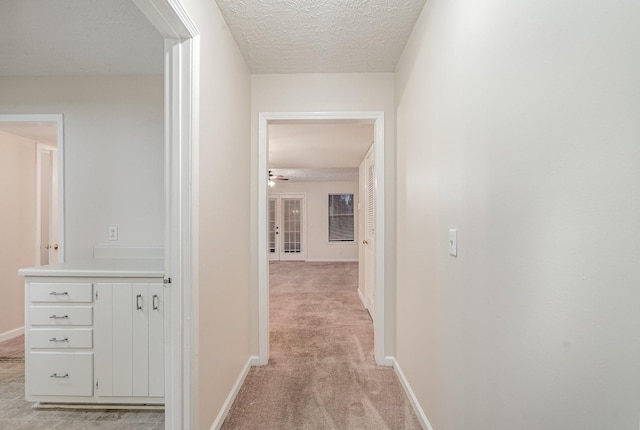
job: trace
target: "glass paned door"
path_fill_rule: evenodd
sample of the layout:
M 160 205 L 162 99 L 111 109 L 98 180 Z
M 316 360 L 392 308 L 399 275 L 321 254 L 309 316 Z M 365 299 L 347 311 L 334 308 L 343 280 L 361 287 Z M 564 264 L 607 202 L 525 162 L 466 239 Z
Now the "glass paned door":
M 269 234 L 268 241 L 268 250 L 269 260 L 279 260 L 279 253 L 277 237 L 279 236 L 278 226 L 277 219 L 277 206 L 278 198 L 269 198 L 268 215 L 268 230 Z
M 272 196 L 269 200 L 269 218 L 268 222 L 269 238 L 269 252 L 270 260 L 305 260 L 304 233 L 304 195 L 280 195 L 278 196 Z
M 283 218 L 283 253 L 288 254 L 295 253 L 299 254 L 302 250 L 302 245 L 301 222 L 302 210 L 301 199 L 293 198 L 282 198 Z

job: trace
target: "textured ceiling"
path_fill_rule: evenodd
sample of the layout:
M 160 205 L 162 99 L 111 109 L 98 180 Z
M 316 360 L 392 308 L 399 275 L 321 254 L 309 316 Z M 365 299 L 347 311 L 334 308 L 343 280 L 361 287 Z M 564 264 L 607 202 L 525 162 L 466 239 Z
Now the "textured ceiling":
M 352 72 L 392 72 L 426 0 L 216 0 L 228 25 L 252 71 L 256 73 L 329 73 Z
M 111 75 L 144 74 L 163 74 L 164 41 L 131 0 L 0 0 L 0 76 Z
M 270 124 L 268 129 L 269 137 L 269 168 L 273 170 L 273 174 L 280 174 L 288 178 L 292 181 L 342 181 L 357 180 L 358 167 L 363 159 L 374 138 L 374 124 L 352 122 L 329 124 Z
M 426 0 L 216 0 L 247 62 L 254 73 L 392 72 Z M 131 0 L 0 0 L 0 76 L 111 75 L 142 74 L 161 74 L 163 70 L 163 40 Z

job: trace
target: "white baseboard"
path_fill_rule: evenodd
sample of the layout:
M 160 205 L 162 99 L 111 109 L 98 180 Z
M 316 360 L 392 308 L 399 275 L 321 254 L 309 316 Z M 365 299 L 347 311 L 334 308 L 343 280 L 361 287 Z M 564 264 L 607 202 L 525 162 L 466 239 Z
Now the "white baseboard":
M 358 296 L 364 308 L 366 308 L 366 303 L 365 298 L 361 292 L 359 288 L 358 287 L 357 292 Z
M 0 342 L 6 341 L 21 335 L 24 334 L 24 326 L 2 333 L 0 333 Z
M 410 385 L 401 369 L 399 364 L 395 358 L 391 358 L 393 361 L 393 367 L 397 375 L 404 390 L 408 397 L 421 425 L 424 430 L 434 430 L 427 417 L 425 413 L 417 399 Z
M 224 403 L 218 415 L 212 425 L 210 429 L 213 430 L 219 430 L 222 426 L 235 399 L 249 371 L 252 366 L 252 363 L 258 360 L 258 357 L 252 355 L 248 360 L 237 379 L 232 389 Z
M 251 367 L 252 366 L 263 366 L 268 364 L 268 360 L 263 362 L 259 356 L 253 356 L 250 360 Z

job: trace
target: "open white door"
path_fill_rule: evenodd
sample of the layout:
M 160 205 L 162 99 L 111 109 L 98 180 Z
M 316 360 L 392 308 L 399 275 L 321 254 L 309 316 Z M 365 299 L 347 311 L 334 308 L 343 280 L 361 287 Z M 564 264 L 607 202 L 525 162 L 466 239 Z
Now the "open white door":
M 36 206 L 37 210 L 37 242 L 36 246 L 37 252 L 37 265 L 57 264 L 59 260 L 58 255 L 59 250 L 58 231 L 58 194 L 57 149 L 54 147 L 38 143 L 36 148 L 37 190 L 36 194 L 37 198 Z

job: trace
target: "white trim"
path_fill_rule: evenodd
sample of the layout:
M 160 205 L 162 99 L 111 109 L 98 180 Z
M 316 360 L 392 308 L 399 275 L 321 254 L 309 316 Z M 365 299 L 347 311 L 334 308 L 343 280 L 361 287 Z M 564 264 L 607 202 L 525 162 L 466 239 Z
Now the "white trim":
M 64 137 L 63 114 L 2 114 L 0 117 L 0 122 L 20 122 L 37 123 L 40 125 L 50 125 L 55 124 L 57 132 L 56 152 L 57 158 L 58 201 L 58 243 L 59 247 L 58 254 L 58 262 L 61 263 L 65 261 L 66 248 L 65 243 L 65 200 L 64 185 L 65 181 L 64 158 Z M 40 227 L 38 223 L 37 228 L 37 236 L 40 236 Z M 36 166 L 36 175 L 39 175 L 38 166 Z M 36 261 L 40 261 L 38 253 Z M 39 195 L 37 197 L 39 202 Z
M 365 298 L 362 293 L 359 287 L 357 290 L 357 292 L 358 296 L 364 308 L 366 309 L 366 302 Z
M 268 174 L 268 146 L 267 135 L 268 129 L 267 125 L 269 114 L 259 113 L 258 136 L 258 173 L 257 178 L 258 182 L 257 186 L 258 192 L 258 236 L 258 322 L 259 354 L 258 365 L 264 365 L 268 364 L 269 354 L 269 288 L 268 279 L 269 263 L 267 250 L 268 244 L 268 203 L 269 199 Z
M 428 430 L 434 430 L 410 385 L 406 377 L 402 371 L 400 366 L 395 357 L 388 357 L 388 359 L 392 361 L 394 370 L 405 392 L 409 399 L 412 406 L 423 429 Z
M 24 334 L 24 326 L 2 333 L 0 333 L 0 342 L 1 342 L 12 339 L 21 335 Z
M 200 50 L 198 30 L 179 0 L 132 0 L 165 39 L 165 184 L 166 192 L 165 213 L 166 217 L 165 234 L 165 272 L 167 277 L 171 277 L 169 300 L 165 317 L 165 428 L 176 430 L 198 428 L 198 375 L 197 362 L 198 316 L 197 311 L 198 265 L 198 223 L 197 214 L 198 172 L 199 66 Z
M 219 430 L 222 426 L 235 399 L 236 398 L 243 383 L 254 362 L 259 360 L 257 356 L 251 356 L 242 370 L 230 392 L 226 399 L 220 412 L 214 421 L 210 429 L 213 430 Z
M 357 262 L 360 260 L 356 259 L 307 259 L 304 261 L 309 262 Z
M 268 198 L 269 192 L 267 183 L 268 175 L 268 123 L 284 123 L 328 121 L 347 122 L 354 120 L 371 121 L 374 125 L 376 165 L 376 206 L 375 210 L 376 222 L 376 237 L 375 246 L 376 260 L 374 346 L 374 356 L 377 364 L 389 366 L 393 364 L 385 357 L 385 266 L 385 200 L 384 196 L 385 182 L 385 158 L 384 111 L 360 111 L 358 112 L 260 112 L 258 120 L 258 173 L 257 177 L 258 201 L 258 320 L 259 364 L 267 365 L 269 356 L 269 307 L 268 262 L 267 248 L 268 244 L 267 219 Z

